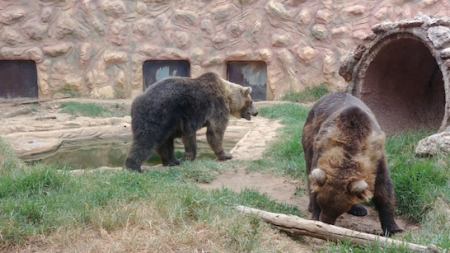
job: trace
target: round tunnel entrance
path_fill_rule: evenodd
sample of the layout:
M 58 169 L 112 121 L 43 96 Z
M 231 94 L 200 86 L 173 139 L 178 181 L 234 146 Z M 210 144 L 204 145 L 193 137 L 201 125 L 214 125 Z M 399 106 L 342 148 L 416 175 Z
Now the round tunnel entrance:
M 428 48 L 420 41 L 409 38 L 403 38 L 392 40 L 384 45 L 373 58 L 366 71 L 362 80 L 359 97 L 364 102 L 369 106 L 374 113 L 382 129 L 388 133 L 393 133 L 407 129 L 427 129 L 438 130 L 440 126 L 445 113 L 445 94 L 443 76 L 438 64 Z
M 373 33 L 366 37 L 344 61 L 340 67 L 339 73 L 347 82 L 347 92 L 361 99 L 374 113 L 383 131 L 389 134 L 393 134 L 404 130 L 411 130 L 424 129 L 436 131 L 443 131 L 449 128 L 450 89 L 450 23 L 444 18 L 433 18 L 419 13 L 415 18 L 393 22 L 385 21 L 370 27 Z

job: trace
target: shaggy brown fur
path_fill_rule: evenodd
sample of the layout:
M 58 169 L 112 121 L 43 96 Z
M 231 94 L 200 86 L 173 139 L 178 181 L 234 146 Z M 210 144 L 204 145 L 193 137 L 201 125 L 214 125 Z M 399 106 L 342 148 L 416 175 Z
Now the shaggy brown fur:
M 367 212 L 360 203 L 372 198 L 379 215 L 382 228 L 385 233 L 393 233 L 402 231 L 394 221 L 395 200 L 393 192 L 393 186 L 388 170 L 384 151 L 385 135 L 381 130 L 371 110 L 360 100 L 348 94 L 337 92 L 326 96 L 315 103 L 308 115 L 302 133 L 302 143 L 306 164 L 306 171 L 309 177 L 308 184 L 310 199 L 309 210 L 312 214 L 312 218 L 328 223 L 334 224 L 337 218 L 345 212 L 360 216 L 364 216 Z
M 216 73 L 207 73 L 197 78 L 172 77 L 160 81 L 150 86 L 145 92 L 134 99 L 131 110 L 133 142 L 125 162 L 125 167 L 137 171 L 141 172 L 140 166 L 151 154 L 154 149 L 158 152 L 164 166 L 173 166 L 181 163 L 174 155 L 174 138 L 181 138 L 185 148 L 185 154 L 184 159 L 195 160 L 197 150 L 196 137 L 197 130 L 203 127 L 207 127 L 206 135 L 208 143 L 219 160 L 231 159 L 232 155 L 224 150 L 222 145 L 224 133 L 227 127 L 230 114 L 236 117 L 249 120 L 258 114 L 250 96 L 251 88 L 232 83 L 221 78 Z

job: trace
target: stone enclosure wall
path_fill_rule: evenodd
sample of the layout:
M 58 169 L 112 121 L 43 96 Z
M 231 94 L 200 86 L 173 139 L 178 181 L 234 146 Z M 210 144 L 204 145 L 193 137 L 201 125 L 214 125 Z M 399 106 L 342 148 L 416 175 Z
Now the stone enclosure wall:
M 437 16 L 444 16 L 450 12 L 450 2 L 446 0 L 232 0 L 90 0 L 0 0 L 0 60 L 33 60 L 37 67 L 39 98 L 50 98 L 58 90 L 68 88 L 87 97 L 108 98 L 132 98 L 143 91 L 142 65 L 146 60 L 187 60 L 190 64 L 191 76 L 195 77 L 207 71 L 213 71 L 225 77 L 227 61 L 264 61 L 267 66 L 267 99 L 274 99 L 291 90 L 300 90 L 306 87 L 326 83 L 333 89 L 340 89 L 346 86 L 346 82 L 338 73 L 341 62 L 367 37 L 371 35 L 371 26 L 385 20 L 394 21 L 414 17 L 417 12 Z

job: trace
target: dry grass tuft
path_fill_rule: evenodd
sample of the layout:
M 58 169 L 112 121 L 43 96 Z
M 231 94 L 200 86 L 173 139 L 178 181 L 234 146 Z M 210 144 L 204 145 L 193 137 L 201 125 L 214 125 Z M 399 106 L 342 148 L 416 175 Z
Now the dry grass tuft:
M 97 220 L 91 226 L 85 227 L 62 228 L 50 235 L 39 235 L 30 239 L 26 246 L 8 248 L 1 252 L 21 253 L 83 252 L 97 253 L 110 252 L 165 252 L 169 253 L 184 252 L 298 252 L 311 252 L 308 247 L 297 242 L 261 221 L 256 222 L 254 217 L 243 216 L 237 213 L 231 215 L 226 219 L 219 217 L 214 218 L 210 224 L 200 221 L 195 221 L 167 220 L 167 214 L 163 214 L 157 209 L 152 201 L 140 201 L 124 206 L 120 206 L 114 209 L 109 208 L 94 210 Z M 248 242 L 242 234 L 251 231 L 254 223 L 258 223 L 255 231 L 257 239 L 253 242 Z M 116 219 L 127 221 L 121 226 L 113 226 L 115 229 L 108 229 L 108 224 Z M 252 243 L 251 248 L 245 247 Z

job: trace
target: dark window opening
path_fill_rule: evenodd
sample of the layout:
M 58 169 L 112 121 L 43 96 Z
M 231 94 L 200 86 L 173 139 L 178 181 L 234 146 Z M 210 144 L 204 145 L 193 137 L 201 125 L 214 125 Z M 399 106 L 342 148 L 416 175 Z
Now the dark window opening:
M 256 61 L 252 62 L 248 61 L 237 61 L 233 62 L 227 62 L 227 79 L 232 82 L 239 84 L 243 86 L 247 86 L 252 88 L 251 98 L 255 101 L 262 101 L 267 99 L 267 70 L 266 63 L 261 61 Z
M 143 66 L 143 70 L 144 90 L 151 85 L 165 78 L 174 76 L 189 77 L 190 75 L 190 66 L 188 61 L 184 60 L 149 60 L 144 62 Z
M 12 99 L 15 98 L 38 98 L 37 70 L 35 62 L 31 60 L 0 60 L 0 98 Z

